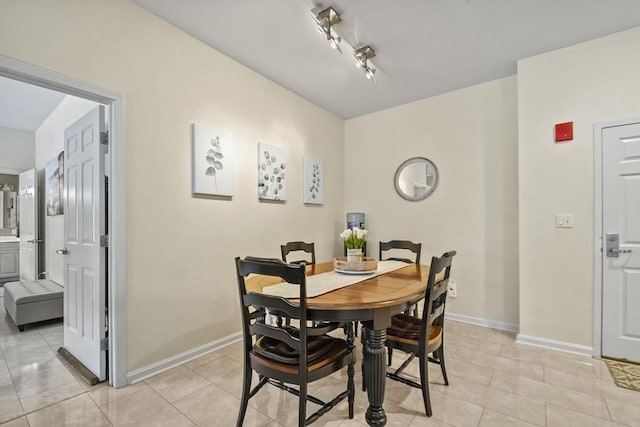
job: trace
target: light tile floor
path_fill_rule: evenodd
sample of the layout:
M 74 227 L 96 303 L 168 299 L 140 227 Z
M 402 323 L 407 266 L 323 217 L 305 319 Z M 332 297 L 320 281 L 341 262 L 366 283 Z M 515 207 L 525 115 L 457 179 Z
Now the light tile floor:
M 640 393 L 618 388 L 613 383 L 605 365 L 595 359 L 515 344 L 513 334 L 480 327 L 449 321 L 446 325 L 447 363 L 450 385 L 444 387 L 438 365 L 430 366 L 433 418 L 425 417 L 420 391 L 393 381 L 387 381 L 385 405 L 389 426 L 549 426 L 640 426 Z M 106 385 L 87 387 L 65 368 L 54 353 L 62 342 L 61 323 L 42 324 L 20 333 L 3 312 L 0 316 L 0 423 L 3 427 L 78 426 L 234 426 L 237 414 L 241 384 L 240 343 L 234 344 L 131 386 L 116 390 Z M 272 387 L 266 387 L 251 400 L 244 425 L 274 427 L 296 425 L 297 398 Z M 314 424 L 320 426 L 363 426 L 367 400 L 366 394 L 361 392 L 360 371 L 356 368 L 356 417 L 352 420 L 347 419 L 347 405 L 344 401 Z M 311 393 L 324 400 L 332 397 L 346 386 L 346 370 L 311 385 Z M 402 363 L 401 352 L 395 352 L 394 367 Z M 414 361 L 407 371 L 414 376 L 417 372 Z M 316 406 L 309 403 L 309 410 L 316 410 Z

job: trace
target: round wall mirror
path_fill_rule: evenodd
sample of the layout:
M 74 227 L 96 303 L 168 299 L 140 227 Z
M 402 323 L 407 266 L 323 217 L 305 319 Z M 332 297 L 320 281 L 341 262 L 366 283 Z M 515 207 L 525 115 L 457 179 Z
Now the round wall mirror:
M 438 172 L 436 166 L 429 159 L 422 157 L 413 157 L 403 162 L 396 171 L 394 178 L 395 189 L 400 196 L 406 200 L 415 201 L 423 200 L 433 193 L 438 184 Z

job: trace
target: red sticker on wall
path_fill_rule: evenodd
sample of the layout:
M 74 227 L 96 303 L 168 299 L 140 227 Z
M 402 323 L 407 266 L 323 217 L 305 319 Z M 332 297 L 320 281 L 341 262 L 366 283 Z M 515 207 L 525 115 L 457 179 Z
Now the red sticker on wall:
M 555 125 L 555 142 L 564 142 L 569 141 L 573 139 L 573 122 L 568 122 Z

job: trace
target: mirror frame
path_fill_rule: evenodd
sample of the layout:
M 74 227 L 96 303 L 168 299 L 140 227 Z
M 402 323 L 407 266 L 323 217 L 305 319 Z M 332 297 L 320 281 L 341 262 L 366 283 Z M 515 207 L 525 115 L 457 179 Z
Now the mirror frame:
M 404 161 L 396 170 L 394 177 L 394 185 L 395 189 L 399 196 L 406 200 L 411 201 L 420 201 L 425 199 L 431 195 L 435 190 L 437 186 L 439 181 L 438 177 L 439 173 L 437 167 L 432 161 L 425 157 L 413 157 Z M 411 164 L 418 163 L 420 162 L 425 162 L 426 166 L 430 164 L 433 168 L 435 172 L 434 182 L 432 186 L 428 188 L 427 192 L 420 196 L 416 197 L 410 196 L 403 192 L 399 185 L 400 174 L 401 174 L 405 167 Z

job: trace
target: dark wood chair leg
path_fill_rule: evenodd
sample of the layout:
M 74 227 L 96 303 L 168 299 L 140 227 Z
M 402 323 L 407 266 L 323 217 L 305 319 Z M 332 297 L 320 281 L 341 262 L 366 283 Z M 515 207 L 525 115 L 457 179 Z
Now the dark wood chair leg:
M 388 366 L 392 366 L 392 360 L 393 348 L 391 347 L 387 347 L 388 355 Z
M 448 377 L 447 377 L 445 364 L 444 351 L 444 342 L 437 351 L 437 355 L 441 369 L 441 370 L 445 385 L 449 385 Z
M 249 366 L 249 361 L 246 359 L 243 372 L 243 387 L 242 391 L 241 404 L 238 415 L 236 426 L 241 427 L 243 424 L 248 404 L 249 396 L 251 390 L 252 370 Z
M 298 423 L 299 427 L 305 426 L 306 422 L 306 415 L 307 393 L 307 385 L 308 384 L 304 383 L 299 385 L 299 419 Z
M 354 418 L 354 412 L 355 390 L 354 373 L 355 371 L 353 363 L 349 364 L 347 369 L 348 375 L 348 408 L 349 418 L 352 419 Z
M 348 380 L 347 388 L 348 390 L 349 418 L 353 420 L 354 414 L 355 386 L 354 378 L 355 374 L 354 362 L 353 361 L 347 366 Z M 352 353 L 355 349 L 355 342 L 354 338 L 355 330 L 357 324 L 354 322 L 348 322 L 346 327 L 347 331 L 347 346 Z
M 432 411 L 430 401 L 429 389 L 428 368 L 428 359 L 427 355 L 419 357 L 420 367 L 420 371 L 421 387 L 425 409 L 426 414 L 428 417 L 432 417 Z

